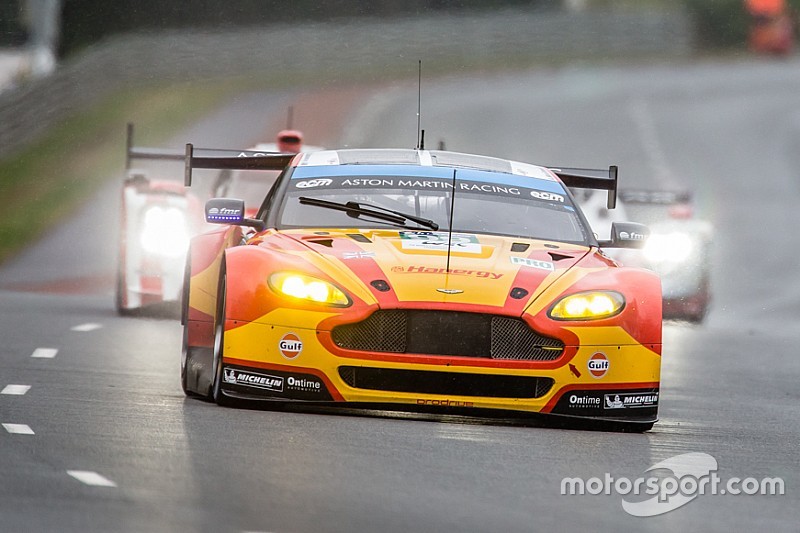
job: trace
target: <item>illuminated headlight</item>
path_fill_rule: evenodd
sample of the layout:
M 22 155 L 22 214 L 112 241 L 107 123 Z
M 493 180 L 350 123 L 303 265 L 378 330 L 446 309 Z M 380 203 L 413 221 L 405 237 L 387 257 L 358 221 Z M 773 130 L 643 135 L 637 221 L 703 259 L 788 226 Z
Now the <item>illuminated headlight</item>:
M 611 317 L 620 313 L 624 306 L 625 300 L 622 294 L 612 291 L 591 291 L 579 293 L 564 297 L 553 306 L 549 313 L 550 317 L 557 320 L 593 320 Z
M 186 253 L 189 242 L 189 234 L 187 227 L 184 211 L 174 207 L 163 207 L 157 206 L 148 208 L 144 213 L 140 238 L 140 242 L 144 250 L 149 253 L 174 258 L 180 257 Z
M 694 241 L 690 235 L 682 232 L 674 232 L 666 234 L 652 234 L 646 243 L 643 250 L 644 256 L 650 261 L 654 263 L 660 263 L 667 262 L 680 263 L 686 261 L 694 250 Z
M 337 307 L 345 307 L 351 305 L 351 301 L 343 291 L 326 281 L 302 274 L 291 272 L 276 272 L 269 277 L 269 284 L 273 290 L 282 295 Z

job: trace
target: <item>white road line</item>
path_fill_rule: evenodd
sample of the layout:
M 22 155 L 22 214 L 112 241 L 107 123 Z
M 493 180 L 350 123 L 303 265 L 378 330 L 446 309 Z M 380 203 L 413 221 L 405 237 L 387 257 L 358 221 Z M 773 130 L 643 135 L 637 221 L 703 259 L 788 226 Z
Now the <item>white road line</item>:
M 114 482 L 95 472 L 91 471 L 68 470 L 67 474 L 79 481 L 87 485 L 95 486 L 114 487 L 118 486 Z
M 460 425 L 454 424 L 443 424 L 437 430 L 438 438 L 450 440 L 457 440 L 479 442 L 494 442 L 499 440 L 490 433 L 485 427 L 479 426 Z
M 37 348 L 30 357 L 35 358 L 54 358 L 58 352 L 58 349 L 50 348 Z
M 31 386 L 27 385 L 8 384 L 0 393 L 0 394 L 9 395 L 24 395 L 30 390 Z
M 92 323 L 85 323 L 87 324 L 82 324 L 71 328 L 71 331 L 82 332 L 87 332 L 96 330 L 102 328 L 102 324 Z
M 34 433 L 32 429 L 28 426 L 24 424 L 15 424 L 3 423 L 2 425 L 8 433 L 13 434 L 18 434 L 33 435 Z

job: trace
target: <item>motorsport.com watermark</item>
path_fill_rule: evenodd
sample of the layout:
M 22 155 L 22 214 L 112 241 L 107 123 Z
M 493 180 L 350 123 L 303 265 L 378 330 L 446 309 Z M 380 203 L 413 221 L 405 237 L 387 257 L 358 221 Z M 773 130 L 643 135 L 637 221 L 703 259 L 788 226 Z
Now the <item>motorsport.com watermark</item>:
M 607 495 L 616 494 L 622 496 L 622 507 L 629 514 L 639 517 L 649 517 L 663 514 L 683 506 L 699 496 L 708 495 L 773 495 L 782 496 L 785 492 L 785 484 L 783 479 L 778 477 L 766 477 L 761 479 L 732 477 L 723 481 L 717 473 L 718 466 L 715 457 L 704 453 L 688 453 L 669 458 L 648 468 L 642 476 L 632 480 L 626 477 L 614 477 L 606 472 L 603 478 L 593 477 L 585 480 L 581 478 L 562 478 L 560 490 L 561 495 Z M 670 471 L 672 475 L 656 475 L 656 471 Z

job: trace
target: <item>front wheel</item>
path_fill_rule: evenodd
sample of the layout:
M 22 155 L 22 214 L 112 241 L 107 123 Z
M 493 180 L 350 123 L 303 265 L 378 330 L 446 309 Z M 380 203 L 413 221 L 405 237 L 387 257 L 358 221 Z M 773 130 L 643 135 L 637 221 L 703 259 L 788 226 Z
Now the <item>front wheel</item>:
M 190 253 L 187 257 L 184 275 L 184 280 L 181 305 L 181 322 L 183 326 L 182 347 L 180 371 L 181 387 L 186 396 L 195 396 L 208 400 L 212 400 L 213 370 L 212 366 L 213 360 L 212 351 L 209 347 L 190 346 L 189 339 L 190 322 L 189 317 L 189 294 L 191 273 L 190 262 Z
M 118 316 L 130 316 L 135 313 L 133 310 L 127 307 L 127 299 L 126 295 L 127 291 L 127 284 L 124 273 L 124 268 L 121 263 L 118 267 L 115 291 L 115 306 Z
M 227 285 L 225 272 L 222 272 L 217 297 L 217 310 L 215 320 L 213 358 L 213 373 L 214 371 L 213 383 L 210 396 L 219 406 L 227 406 L 233 404 L 232 398 L 227 397 L 222 390 L 222 384 L 224 376 L 223 366 L 224 344 L 225 311 L 226 305 L 226 293 Z
M 197 396 L 208 400 L 212 400 L 212 350 L 207 348 L 188 346 L 188 323 L 184 328 L 180 375 L 181 379 L 181 386 L 184 393 L 188 396 Z

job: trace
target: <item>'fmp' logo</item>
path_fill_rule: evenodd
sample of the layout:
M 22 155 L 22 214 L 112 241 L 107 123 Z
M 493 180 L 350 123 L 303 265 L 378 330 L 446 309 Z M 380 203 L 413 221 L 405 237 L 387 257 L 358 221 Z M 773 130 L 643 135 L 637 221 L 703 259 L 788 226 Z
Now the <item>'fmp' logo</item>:
M 604 353 L 598 352 L 590 356 L 587 366 L 591 375 L 596 378 L 602 378 L 607 372 L 610 366 L 610 363 Z
M 279 349 L 282 355 L 288 359 L 293 359 L 299 355 L 303 347 L 302 341 L 293 333 L 288 333 L 282 337 L 282 338 L 279 342 Z

